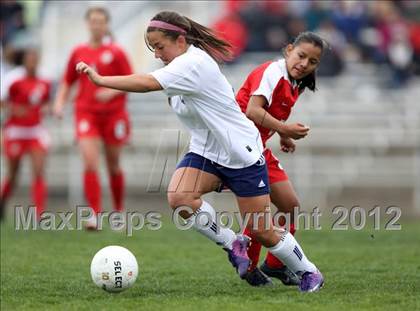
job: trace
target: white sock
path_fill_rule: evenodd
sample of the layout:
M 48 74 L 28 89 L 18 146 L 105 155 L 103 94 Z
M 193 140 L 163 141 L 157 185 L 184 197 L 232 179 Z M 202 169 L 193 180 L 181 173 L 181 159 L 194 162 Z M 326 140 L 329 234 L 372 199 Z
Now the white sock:
M 187 221 L 193 221 L 193 228 L 217 244 L 222 246 L 223 248 L 232 249 L 232 245 L 233 241 L 237 238 L 235 233 L 230 229 L 221 227 L 216 224 L 216 213 L 214 209 L 210 204 L 203 200 L 201 205 Z M 199 216 L 200 212 L 203 215 Z M 198 222 L 196 220 L 198 216 Z
M 293 235 L 288 232 L 285 232 L 278 244 L 272 247 L 268 248 L 270 252 L 285 264 L 290 270 L 299 275 L 301 275 L 306 272 L 315 272 L 317 269 L 315 265 L 311 262 L 308 259 L 303 252 L 302 248 L 300 246 L 293 236 Z

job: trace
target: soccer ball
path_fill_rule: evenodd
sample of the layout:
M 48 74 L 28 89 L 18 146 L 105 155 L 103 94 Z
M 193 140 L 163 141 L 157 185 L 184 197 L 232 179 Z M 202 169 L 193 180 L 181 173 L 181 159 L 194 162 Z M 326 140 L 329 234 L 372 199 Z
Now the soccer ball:
M 97 286 L 109 292 L 120 292 L 132 286 L 135 282 L 138 275 L 138 265 L 135 256 L 126 248 L 119 246 L 108 246 L 103 248 L 96 253 L 92 260 L 90 268 L 92 280 Z

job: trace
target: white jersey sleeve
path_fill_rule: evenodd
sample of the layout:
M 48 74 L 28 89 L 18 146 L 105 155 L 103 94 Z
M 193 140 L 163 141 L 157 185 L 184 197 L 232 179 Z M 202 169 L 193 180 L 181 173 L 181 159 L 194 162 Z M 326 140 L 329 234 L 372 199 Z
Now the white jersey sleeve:
M 170 63 L 164 67 L 150 73 L 161 85 L 165 94 L 169 97 L 177 95 L 184 95 L 198 93 L 200 90 L 198 68 L 202 60 L 195 55 L 191 55 L 194 56 L 189 58 L 185 57 L 177 57 Z
M 6 101 L 8 99 L 10 86 L 17 80 L 25 76 L 25 70 L 22 65 L 11 70 L 3 75 L 3 72 L 2 75 L 2 80 L 1 87 L 0 98 L 2 101 Z
M 273 92 L 275 88 L 279 82 L 282 77 L 288 81 L 288 76 L 285 61 L 286 60 L 282 59 L 281 60 L 271 63 L 265 70 L 262 76 L 260 83 L 258 87 L 251 95 L 261 95 L 265 97 L 268 103 L 268 106 L 270 106 L 272 102 L 272 98 Z

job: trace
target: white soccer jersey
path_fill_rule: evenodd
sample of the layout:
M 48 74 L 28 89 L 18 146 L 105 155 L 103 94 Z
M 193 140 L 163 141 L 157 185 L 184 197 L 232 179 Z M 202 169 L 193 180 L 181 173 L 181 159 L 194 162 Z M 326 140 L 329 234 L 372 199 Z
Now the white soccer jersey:
M 168 65 L 151 73 L 161 85 L 166 95 L 170 97 L 171 106 L 183 124 L 189 129 L 191 136 L 189 151 L 200 155 L 223 166 L 231 168 L 242 168 L 250 166 L 257 162 L 263 150 L 260 134 L 254 125 L 241 111 L 235 100 L 233 89 L 221 71 L 217 63 L 204 51 L 191 45 L 185 53 L 177 57 Z

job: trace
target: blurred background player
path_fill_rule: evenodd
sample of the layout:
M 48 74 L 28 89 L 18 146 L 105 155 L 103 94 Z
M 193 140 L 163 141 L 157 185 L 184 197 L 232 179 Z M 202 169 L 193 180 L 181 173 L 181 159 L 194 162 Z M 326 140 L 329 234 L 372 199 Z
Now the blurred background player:
M 215 210 L 210 204 L 202 199 L 202 195 L 219 189 L 222 183 L 226 184 L 235 195 L 242 216 L 248 214 L 265 213 L 270 202 L 267 170 L 262 152 L 262 143 L 257 129 L 241 112 L 235 100 L 232 87 L 221 72 L 217 63 L 230 56 L 228 43 L 216 37 L 210 29 L 190 19 L 175 12 L 163 11 L 153 17 L 147 29 L 147 43 L 157 58 L 161 59 L 166 66 L 149 74 L 136 74 L 125 76 L 104 76 L 99 74 L 91 67 L 82 61 L 75 66 L 79 73 L 85 73 L 95 84 L 133 92 L 148 92 L 162 90 L 169 98 L 169 102 L 182 123 L 189 129 L 191 136 L 189 151 L 178 164 L 168 187 L 168 202 L 172 209 L 185 208 L 179 215 L 192 223 L 194 228 L 209 239 L 224 248 L 228 253 L 229 259 L 242 279 L 246 276 L 250 261 L 246 252 L 248 240 L 240 235 L 236 236 L 232 230 L 218 226 L 215 221 Z M 307 259 L 298 243 L 290 233 L 274 231 L 271 223 L 266 225 L 259 217 L 251 217 L 247 225 L 253 236 L 265 246 L 276 256 L 286 262 L 288 267 L 301 278 L 300 287 L 301 292 L 313 292 L 320 289 L 324 282 L 322 275 L 314 264 Z M 197 216 L 203 211 L 207 217 L 207 221 Z
M 3 149 L 7 164 L 7 175 L 4 180 L 1 188 L 0 211 L 2 219 L 5 212 L 5 205 L 16 185 L 18 172 L 21 164 L 21 160 L 24 155 L 28 154 L 30 158 L 33 173 L 31 190 L 32 194 L 32 201 L 36 208 L 36 214 L 38 221 L 45 208 L 47 193 L 47 186 L 44 177 L 45 160 L 50 142 L 50 137 L 48 131 L 41 125 L 43 110 L 49 102 L 51 85 L 49 81 L 40 78 L 37 74 L 37 69 L 39 57 L 38 52 L 31 48 L 24 51 L 23 62 L 24 72 L 22 76 L 16 78 L 9 86 L 4 101 L 2 98 L 1 107 L 7 109 L 7 116 L 4 127 L 2 131 Z
M 106 75 L 126 75 L 131 74 L 131 68 L 124 52 L 120 47 L 113 43 L 108 26 L 110 19 L 108 11 L 100 7 L 93 7 L 88 9 L 85 16 L 90 34 L 89 42 L 78 46 L 72 52 L 54 103 L 54 114 L 61 119 L 63 112 L 63 108 L 69 96 L 70 87 L 77 81 L 79 82 L 75 108 L 75 124 L 78 143 L 84 164 L 84 191 L 87 202 L 92 209 L 95 215 L 102 211 L 100 181 L 98 174 L 98 167 L 101 144 L 103 142 L 114 208 L 117 212 L 123 210 L 124 186 L 124 175 L 120 165 L 120 155 L 123 146 L 129 138 L 130 127 L 128 115 L 126 109 L 126 94 L 120 91 L 96 86 L 84 75 L 78 75 L 74 68 L 78 62 L 83 61 L 92 66 L 100 73 Z M 87 222 L 87 229 L 96 229 L 96 217 L 91 217 L 91 221 Z
M 277 61 L 269 61 L 259 66 L 251 72 L 238 93 L 236 98 L 242 110 L 255 124 L 260 132 L 264 147 L 264 154 L 268 169 L 270 188 L 270 200 L 277 207 L 278 211 L 290 214 L 290 228 L 287 228 L 293 236 L 295 232 L 294 215 L 294 209 L 300 206 L 299 201 L 286 173 L 279 162 L 270 149 L 266 147 L 266 143 L 275 133 L 279 134 L 281 150 L 285 152 L 294 152 L 296 146 L 292 140 L 304 138 L 308 134 L 309 128 L 299 123 L 289 124 L 284 123 L 288 118 L 300 94 L 307 88 L 315 92 L 315 71 L 319 66 L 322 53 L 324 49 L 324 41 L 317 35 L 310 32 L 303 32 L 298 35 L 294 42 L 286 47 L 283 58 Z M 261 273 L 257 266 L 261 249 L 261 244 L 253 236 L 252 232 L 247 228 L 244 233 L 252 238 L 248 253 L 251 263 L 246 280 L 252 285 L 256 286 L 270 284 L 271 280 Z M 286 285 L 299 285 L 299 279 L 279 260 L 269 252 L 260 269 L 267 275 L 278 278 Z M 273 225 L 285 226 L 284 219 L 278 219 L 282 222 Z

